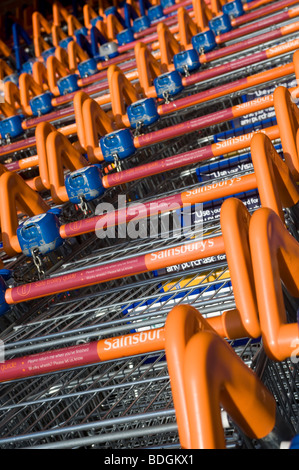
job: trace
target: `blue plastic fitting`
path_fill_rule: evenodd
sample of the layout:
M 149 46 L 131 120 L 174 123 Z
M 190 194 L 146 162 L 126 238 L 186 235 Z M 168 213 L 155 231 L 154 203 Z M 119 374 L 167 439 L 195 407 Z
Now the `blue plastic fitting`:
M 163 9 L 161 5 L 155 5 L 151 7 L 150 7 L 147 12 L 147 15 L 151 23 L 152 22 L 162 18 L 164 16 Z
M 58 80 L 57 84 L 60 94 L 61 95 L 65 95 L 73 92 L 79 90 L 79 87 L 77 82 L 78 80 L 78 75 L 76 74 L 70 74 L 69 76 L 63 77 Z
M 209 21 L 209 28 L 213 31 L 216 36 L 220 34 L 226 33 L 232 30 L 232 27 L 229 15 L 224 13 L 220 15 L 213 18 Z
M 129 129 L 120 129 L 120 130 L 110 133 L 106 135 L 100 139 L 100 145 L 103 156 L 106 162 L 114 162 L 115 154 L 120 160 L 127 158 L 135 153 L 135 149 L 133 135 Z
M 1 138 L 5 138 L 6 134 L 13 138 L 17 137 L 23 133 L 24 131 L 22 127 L 22 120 L 21 116 L 17 115 L 3 119 L 0 123 L 0 130 Z
M 136 128 L 138 124 L 142 124 L 144 126 L 148 126 L 152 124 L 157 121 L 161 116 L 158 114 L 156 102 L 154 98 L 144 98 L 146 99 L 139 100 L 135 102 L 128 106 L 127 110 L 127 114 L 132 128 Z
M 13 73 L 9 75 L 8 74 L 5 78 L 4 76 L 3 82 L 6 83 L 4 82 L 10 81 L 18 86 L 19 86 L 19 74 L 17 73 Z
M 135 40 L 134 36 L 134 32 L 132 28 L 128 28 L 121 31 L 121 32 L 117 34 L 116 38 L 119 46 L 124 45 L 132 42 Z
M 53 47 L 51 48 L 50 48 L 42 52 L 42 54 L 41 54 L 44 61 L 45 62 L 47 61 L 48 57 L 56 55 L 55 54 L 56 49 L 57 48 Z
M 21 73 L 25 73 L 32 74 L 33 66 L 33 65 L 36 61 L 36 59 L 35 58 L 31 58 L 22 64 Z
M 199 59 L 199 55 L 196 49 L 190 49 L 188 50 L 182 51 L 174 55 L 173 60 L 174 65 L 176 70 L 182 74 L 183 74 L 187 71 L 191 72 L 200 68 L 201 64 Z
M 38 95 L 32 98 L 29 103 L 33 114 L 33 116 L 37 116 L 46 114 L 50 112 L 54 109 L 52 105 L 52 101 L 53 95 L 51 92 L 47 91 L 46 92 L 40 95 Z
M 150 27 L 150 21 L 148 17 L 148 16 L 137 17 L 133 22 L 133 31 L 136 33 L 143 31 Z
M 160 3 L 163 9 L 164 11 L 164 9 L 169 7 L 175 5 L 175 0 L 161 0 Z
M 241 0 L 234 0 L 225 4 L 224 4 L 222 9 L 223 13 L 227 14 L 230 18 L 235 18 L 244 15 L 245 12 L 244 11 L 243 4 Z
M 40 254 L 46 254 L 55 250 L 63 244 L 64 240 L 61 238 L 59 228 L 60 226 L 58 217 L 55 212 L 51 211 L 29 218 L 17 227 L 17 237 L 23 254 L 29 257 L 33 256 L 33 251 L 37 249 Z
M 81 78 L 87 77 L 95 74 L 98 72 L 96 59 L 92 58 L 89 58 L 91 59 L 88 59 L 79 63 L 78 65 L 78 69 Z
M 299 447 L 299 434 L 297 435 L 292 439 L 289 449 L 297 449 L 298 451 Z
M 204 53 L 211 51 L 216 48 L 217 45 L 215 40 L 215 36 L 213 32 L 214 31 L 208 30 L 203 32 L 202 32 L 192 37 L 191 42 L 194 49 L 198 51 L 199 54 Z
M 176 95 L 181 92 L 184 88 L 182 84 L 182 78 L 179 72 L 173 71 L 161 75 L 155 78 L 153 83 L 156 91 L 157 97 L 163 99 L 165 98 L 165 94 L 172 96 Z
M 63 39 L 59 42 L 59 46 L 63 48 L 63 49 L 67 49 L 68 44 L 74 40 L 72 36 L 69 36 Z
M 96 26 L 96 23 L 99 21 L 103 21 L 103 17 L 99 15 L 100 16 L 94 17 L 96 18 L 91 19 L 90 23 L 92 26 Z
M 88 201 L 94 200 L 104 194 L 105 190 L 102 184 L 102 178 L 101 165 L 95 164 L 75 171 L 68 174 L 65 181 L 65 185 L 68 196 L 71 203 L 78 204 L 83 200 Z

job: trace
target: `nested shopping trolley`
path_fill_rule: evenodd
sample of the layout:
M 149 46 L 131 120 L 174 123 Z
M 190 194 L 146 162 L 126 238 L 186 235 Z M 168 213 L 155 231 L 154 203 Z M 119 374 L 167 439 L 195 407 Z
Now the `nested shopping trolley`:
M 75 39 L 86 55 L 77 56 L 78 64 L 95 65 L 97 69 L 82 76 L 77 89 L 55 95 L 46 111 L 40 109 L 36 116 L 6 115 L 6 123 L 23 122 L 16 135 L 2 135 L 0 184 L 3 196 L 0 204 L 2 235 L 1 258 L 1 335 L 5 358 L 0 367 L 0 447 L 4 449 L 32 448 L 161 449 L 217 448 L 248 449 L 291 447 L 298 430 L 298 238 L 298 128 L 297 85 L 298 69 L 296 7 L 286 1 L 254 6 L 228 2 L 221 13 L 214 4 L 204 8 L 203 2 L 185 3 L 189 17 L 174 5 L 163 4 L 168 31 L 152 18 L 153 9 L 140 2 L 134 22 L 135 29 L 125 28 L 131 6 L 121 11 L 116 3 L 103 20 L 92 9 L 85 9 L 78 21 L 63 8 L 60 12 L 70 29 L 86 21 Z M 165 37 L 175 50 L 178 41 L 176 25 L 182 16 L 185 20 L 185 31 L 197 40 L 216 38 L 221 48 L 210 42 L 211 51 L 200 49 L 193 70 L 185 64 L 181 70 L 179 91 L 174 91 L 172 80 L 181 50 L 176 50 L 166 69 L 161 67 Z M 146 57 L 158 73 L 155 84 L 143 81 L 144 100 L 138 100 L 136 72 Z M 47 25 L 44 21 L 44 31 L 35 42 L 37 56 L 44 49 L 50 53 Z M 104 60 L 90 53 L 95 24 L 98 30 L 97 41 L 105 52 Z M 110 24 L 120 36 L 118 50 L 105 38 Z M 270 41 L 265 45 L 254 23 L 259 18 Z M 57 9 L 53 10 L 52 40 L 59 35 Z M 194 32 L 190 17 L 210 22 Z M 48 98 L 26 77 L 37 97 Z M 136 46 L 138 39 L 149 38 L 141 48 Z M 141 79 L 153 80 L 144 70 Z M 42 18 L 34 15 L 34 28 Z M 76 77 L 67 75 L 69 87 Z M 208 35 L 216 21 L 218 29 Z M 134 110 L 142 113 L 133 121 Z M 113 68 L 113 62 L 128 68 Z M 138 32 L 137 24 L 148 26 Z M 95 20 L 91 26 L 87 13 Z

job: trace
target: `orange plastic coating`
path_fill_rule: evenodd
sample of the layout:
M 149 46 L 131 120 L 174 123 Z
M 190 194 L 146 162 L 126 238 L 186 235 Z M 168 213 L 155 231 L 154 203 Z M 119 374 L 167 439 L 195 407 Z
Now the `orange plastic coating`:
M 165 24 L 162 22 L 158 24 L 157 29 L 158 38 L 159 46 L 161 57 L 161 64 L 163 72 L 169 72 L 169 67 L 173 65 L 172 62 L 173 56 L 178 53 L 183 49 L 179 42 L 176 39 L 169 29 Z
M 117 34 L 121 32 L 123 29 L 123 27 L 116 17 L 115 15 L 111 14 L 106 17 L 106 36 L 109 41 L 114 41 L 116 38 Z
M 100 20 L 96 22 L 96 27 L 104 37 L 105 38 L 108 40 L 108 38 L 107 25 L 105 21 L 102 21 Z M 105 64 L 100 62 L 98 64 L 98 68 L 100 69 L 105 68 Z
M 83 14 L 84 26 L 89 29 L 91 28 L 91 20 L 99 16 L 94 10 L 91 6 L 90 4 L 84 4 L 83 9 Z
M 11 106 L 11 109 L 14 110 L 14 114 L 15 114 L 19 111 L 17 110 L 22 110 L 22 112 L 26 114 L 26 111 L 22 103 L 20 91 L 18 87 L 15 83 L 8 81 L 4 83 L 4 98 L 6 103 Z M 20 79 L 19 82 L 20 84 Z
M 48 82 L 48 77 L 47 70 L 45 66 L 42 62 L 37 61 L 33 63 L 32 70 L 32 76 L 35 82 L 45 91 L 49 89 Z
M 168 366 L 181 446 L 187 449 L 218 449 L 225 448 L 225 441 L 220 412 L 221 404 L 236 424 L 242 428 L 245 434 L 253 438 L 263 438 L 274 428 L 276 406 L 274 398 L 253 372 L 244 363 L 236 354 L 232 348 L 215 332 L 207 320 L 194 308 L 188 305 L 173 307 L 167 318 L 165 326 L 165 349 Z
M 206 31 L 205 30 L 209 28 L 209 23 L 207 22 L 213 18 L 213 14 L 211 10 L 207 4 L 204 0 L 192 0 L 193 9 L 194 13 L 194 20 L 198 27 L 200 32 Z
M 35 133 L 36 139 L 36 146 L 37 154 L 39 169 L 39 176 L 33 180 L 34 184 L 33 188 L 38 191 L 41 191 L 46 189 L 49 190 L 51 189 L 51 185 L 49 171 L 49 163 L 47 155 L 46 143 L 48 135 L 52 132 L 56 131 L 55 127 L 51 124 L 47 122 L 44 122 L 37 125 Z
M 299 39 L 297 38 L 287 42 L 270 48 L 265 51 L 267 55 L 268 58 L 272 58 L 282 54 L 283 53 L 291 52 L 299 47 Z
M 53 24 L 56 25 L 60 26 L 62 22 L 63 21 L 67 22 L 67 19 L 69 14 L 66 8 L 63 7 L 60 2 L 56 1 L 57 2 L 53 3 L 52 10 L 53 20 Z
M 0 80 L 2 80 L 7 76 L 13 73 L 13 69 L 6 63 L 6 61 L 0 58 Z
M 250 226 L 249 237 L 258 306 L 263 342 L 266 353 L 273 360 L 282 361 L 296 353 L 295 349 L 299 343 L 299 334 L 298 323 L 288 323 L 287 319 L 282 290 L 281 281 L 292 296 L 299 298 L 299 244 L 290 234 L 278 216 L 271 209 L 263 208 L 253 214 Z
M 48 136 L 46 142 L 46 151 L 48 163 L 49 178 L 51 186 L 51 195 L 54 202 L 60 204 L 68 201 L 67 193 L 65 188 L 64 169 L 67 169 L 71 171 L 75 171 L 88 165 L 87 160 L 82 155 L 70 142 L 63 134 L 57 131 L 53 131 Z
M 243 326 L 247 333 L 247 336 L 255 338 L 260 337 L 260 327 L 258 319 L 257 305 L 255 296 L 255 292 L 249 245 L 248 234 L 250 219 L 250 214 L 240 200 L 233 198 L 229 198 L 223 203 L 221 208 L 220 219 L 227 260 L 230 271 L 231 281 L 233 286 L 235 300 L 237 310 L 240 312 Z
M 262 133 L 257 133 L 251 137 L 251 154 L 255 173 L 249 174 L 234 178 L 228 179 L 211 184 L 201 186 L 176 194 L 176 202 L 180 207 L 185 204 L 192 205 L 230 196 L 257 188 L 260 194 L 260 198 L 262 206 L 271 208 L 284 220 L 282 211 L 282 207 L 290 207 L 297 203 L 299 198 L 299 192 L 287 166 L 277 153 L 268 137 Z M 152 202 L 158 210 L 170 210 L 167 202 L 158 200 Z M 91 223 L 87 231 L 82 225 L 81 231 L 76 228 L 73 236 L 86 233 L 94 229 Z M 137 213 L 136 218 L 149 216 L 147 211 L 136 209 Z M 117 224 L 119 214 L 114 213 L 114 217 L 110 218 L 111 225 Z M 245 226 L 244 221 L 248 219 L 248 213 L 242 214 L 241 225 Z M 232 233 L 233 238 L 240 222 L 238 219 Z M 129 213 L 123 213 L 124 220 L 129 221 L 130 217 Z M 66 238 L 63 227 L 61 237 Z M 240 235 L 240 244 L 244 236 Z M 236 208 L 233 213 L 237 213 Z M 99 217 L 93 218 L 99 220 Z
M 127 114 L 126 113 L 126 104 L 127 106 L 141 98 L 135 87 L 133 85 L 126 77 L 122 71 L 117 67 L 117 66 L 113 65 L 108 68 L 107 75 L 111 99 L 112 111 L 114 119 L 117 125 L 117 127 L 121 128 L 125 126 L 129 127 Z
M 4 101 L 2 102 L 0 102 L 0 111 L 2 115 L 6 117 L 10 117 L 15 115 L 17 111 L 16 107 L 10 104 L 4 99 Z M 2 137 L 4 137 L 3 135 Z
M 78 139 L 78 141 L 80 145 L 83 149 L 86 149 L 86 140 L 85 131 L 84 120 L 82 112 L 83 105 L 84 101 L 85 101 L 91 98 L 84 91 L 79 91 L 75 94 L 73 102 L 75 118 L 76 131 Z
M 20 96 L 22 107 L 27 115 L 30 116 L 33 114 L 30 105 L 30 100 L 35 96 L 37 96 L 43 93 L 43 87 L 34 80 L 33 76 L 27 73 L 22 73 L 19 78 L 19 84 Z
M 89 58 L 88 54 L 84 51 L 83 50 L 76 41 L 71 41 L 70 43 L 69 41 L 67 48 L 69 69 L 72 73 L 76 71 L 78 66 L 78 63 L 86 60 Z
M 187 345 L 184 360 L 184 374 L 187 406 L 190 423 L 191 449 L 222 449 L 226 447 L 220 412 L 220 405 L 225 409 L 230 417 L 245 434 L 252 439 L 261 439 L 267 436 L 273 429 L 275 425 L 276 403 L 274 398 L 266 387 L 249 367 L 238 357 L 234 351 L 222 338 L 212 331 L 202 331 L 192 337 Z
M 291 207 L 299 201 L 299 191 L 295 180 L 292 176 L 289 166 L 281 158 L 276 151 L 269 137 L 262 133 L 258 133 L 251 139 L 251 155 L 257 181 L 262 206 L 270 208 L 284 221 L 284 214 L 282 208 Z M 298 156 L 295 163 L 298 163 Z
M 50 90 L 53 94 L 55 96 L 59 96 L 60 94 L 57 84 L 57 81 L 61 78 L 67 76 L 69 72 L 68 71 L 65 65 L 59 60 L 58 60 L 56 56 L 50 56 L 47 60 L 46 65 L 48 72 L 48 81 Z
M 112 120 L 109 117 L 102 109 L 95 100 L 90 98 L 83 103 L 82 112 L 84 125 L 86 150 L 88 157 L 89 161 L 93 163 L 99 162 L 104 160 L 99 144 L 99 138 L 104 136 L 109 133 L 114 131 L 115 127 Z
M 259 7 L 273 2 L 273 0 L 256 0 L 249 3 L 244 3 L 244 7 L 243 5 L 244 11 L 249 11 Z
M 196 35 L 200 31 L 197 25 L 190 16 L 185 8 L 181 7 L 177 11 L 178 30 L 180 42 L 181 47 L 185 48 L 191 44 L 192 37 Z
M 7 45 L 1 40 L 0 41 L 0 51 L 5 57 L 9 57 L 11 53 L 11 51 Z
M 156 93 L 155 88 L 153 85 L 153 80 L 164 72 L 161 64 L 151 53 L 147 46 L 140 42 L 138 42 L 135 47 L 135 52 L 136 62 L 140 85 L 143 92 L 147 97 L 156 97 Z
M 32 16 L 33 39 L 34 48 L 35 56 L 40 57 L 43 51 L 50 48 L 50 46 L 42 37 L 42 31 L 49 35 L 51 34 L 51 25 L 39 12 L 35 11 Z
M 294 178 L 298 181 L 299 175 L 299 163 L 298 159 L 299 139 L 299 111 L 292 99 L 292 96 L 288 90 L 284 87 L 278 87 L 274 92 L 274 105 L 277 121 L 280 131 L 282 145 L 284 153 L 284 157 L 291 172 Z M 299 59 L 298 51 L 295 54 Z
M 165 324 L 165 349 L 173 399 L 176 415 L 176 419 L 178 427 L 179 437 L 181 446 L 186 449 L 190 448 L 191 441 L 188 410 L 187 406 L 185 384 L 183 371 L 185 354 L 188 343 L 194 334 L 201 330 L 211 330 L 211 326 L 199 313 L 195 308 L 187 305 L 175 306 L 168 315 Z
M 218 16 L 218 15 L 222 14 L 222 7 L 227 3 L 226 0 L 211 0 L 210 3 L 210 7 L 212 12 L 214 16 Z
M 164 328 L 157 328 L 149 331 L 139 332 L 121 336 L 115 339 L 101 340 L 97 341 L 97 354 L 101 361 L 116 359 L 120 357 L 125 357 L 137 354 L 143 354 L 164 349 L 165 335 Z
M 83 26 L 75 16 L 71 14 L 69 14 L 67 18 L 68 36 L 72 36 L 74 35 L 76 30 L 79 29 L 81 29 Z
M 184 245 L 180 245 L 174 249 L 165 249 L 153 254 L 153 253 L 145 255 L 145 263 L 148 271 L 154 271 L 165 267 L 183 263 L 188 259 L 190 261 L 211 256 L 216 256 L 224 253 L 224 246 L 223 237 L 219 236 L 220 237 L 213 237 L 207 240 L 199 241 L 188 244 L 188 246 Z
M 18 225 L 18 215 L 17 211 L 20 210 L 29 217 L 43 213 L 50 209 L 48 205 L 38 193 L 30 188 L 19 174 L 8 172 L 4 172 L 0 178 L 1 195 L 0 202 L 1 226 L 3 247 L 8 256 L 13 256 L 16 254 L 21 252 L 16 233 Z
M 71 70 L 69 64 L 70 60 L 69 56 L 68 51 L 61 47 L 62 46 L 57 46 L 55 49 L 55 54 L 54 54 L 57 59 L 65 68 L 68 72 L 73 73 L 75 72 L 76 68 Z
M 85 93 L 79 90 L 74 97 L 74 105 L 76 125 L 78 130 L 78 137 L 80 144 L 86 151 L 90 162 L 95 163 L 99 161 L 103 161 L 103 157 L 99 145 L 99 136 L 102 137 L 116 129 L 112 120 L 102 109 L 99 104 Z
M 51 29 L 52 35 L 52 40 L 53 46 L 58 47 L 61 40 L 66 39 L 67 37 L 67 36 L 60 26 L 56 25 L 53 25 Z
M 282 26 L 281 29 L 281 33 L 283 36 L 291 34 L 298 32 L 299 26 L 299 21 L 292 23 L 288 25 Z

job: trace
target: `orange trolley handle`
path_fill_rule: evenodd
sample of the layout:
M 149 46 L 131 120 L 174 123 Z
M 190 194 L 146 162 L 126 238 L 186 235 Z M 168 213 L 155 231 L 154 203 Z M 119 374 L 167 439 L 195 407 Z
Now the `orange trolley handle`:
M 264 347 L 267 354 L 273 360 L 281 361 L 291 357 L 295 358 L 298 353 L 299 337 L 298 323 L 288 323 L 286 316 L 286 311 L 284 303 L 281 282 L 292 296 L 299 298 L 299 244 L 291 235 L 275 212 L 267 208 L 262 208 L 253 214 L 250 226 L 249 237 L 259 314 Z
M 242 428 L 246 435 L 252 438 L 262 438 L 271 432 L 275 425 L 276 404 L 273 397 L 251 369 L 247 367 L 234 351 L 213 329 L 196 309 L 188 305 L 182 305 L 172 309 L 167 318 L 165 328 L 165 348 L 179 433 L 180 441 L 183 448 L 220 449 L 225 447 L 224 433 L 221 421 L 220 404 L 224 407 L 233 420 Z
M 126 105 L 129 105 L 140 99 L 140 95 L 134 86 L 126 77 L 120 69 L 117 66 L 113 65 L 108 68 L 107 75 L 109 87 L 111 98 L 112 112 L 116 123 L 118 128 L 128 127 L 128 118 L 126 112 Z
M 58 79 L 66 76 L 70 73 L 69 72 L 66 66 L 55 56 L 50 56 L 47 60 L 46 65 L 48 73 L 48 78 L 49 88 L 53 95 L 57 96 L 61 95 L 60 94 L 57 84 Z
M 20 210 L 29 217 L 43 213 L 49 210 L 50 207 L 37 192 L 30 188 L 19 174 L 8 172 L 4 172 L 0 178 L 1 195 L 0 202 L 1 225 L 3 245 L 4 250 L 9 256 L 13 256 L 19 252 L 20 253 L 18 239 L 16 233 L 18 225 L 18 218 L 17 211 Z
M 71 143 L 63 134 L 58 131 L 53 131 L 48 136 L 46 140 L 46 150 L 49 174 L 49 178 L 51 187 L 51 195 L 55 203 L 60 204 L 69 200 L 65 186 L 64 170 L 65 168 L 73 171 L 80 169 L 88 165 L 87 161 L 83 156 Z
M 292 100 L 292 96 L 286 88 L 282 87 L 278 87 L 274 92 L 274 105 L 277 121 L 280 131 L 281 141 L 285 159 L 292 174 L 297 181 L 299 177 L 299 109 Z M 298 58 L 299 60 L 299 50 L 294 55 L 294 63 L 297 64 L 299 74 Z
M 74 111 L 78 138 L 80 146 L 87 152 L 88 160 L 92 163 L 96 163 L 103 160 L 103 156 L 99 144 L 99 136 L 103 136 L 115 130 L 115 125 L 113 121 L 103 110 L 97 102 L 91 98 L 84 91 L 78 91 L 74 97 Z
M 162 74 L 164 70 L 161 64 L 151 53 L 147 46 L 142 43 L 143 42 L 138 42 L 135 47 L 135 55 L 139 81 L 142 91 L 147 97 L 156 97 L 156 91 L 153 82 L 155 78 Z
M 23 108 L 25 112 L 29 116 L 33 114 L 30 105 L 30 99 L 35 96 L 37 96 L 43 93 L 43 87 L 34 80 L 33 76 L 27 73 L 22 73 L 19 78 L 19 84 L 21 103 Z

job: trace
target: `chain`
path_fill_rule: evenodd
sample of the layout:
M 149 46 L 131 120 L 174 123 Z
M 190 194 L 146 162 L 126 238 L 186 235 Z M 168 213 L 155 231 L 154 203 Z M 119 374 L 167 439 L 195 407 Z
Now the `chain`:
M 114 163 L 117 171 L 120 172 L 122 170 L 120 160 L 117 154 L 115 154 L 113 155 L 114 159 Z
M 88 214 L 88 207 L 86 201 L 82 198 L 84 197 L 80 196 L 80 203 L 78 205 L 80 209 L 81 209 L 84 214 L 84 216 L 87 216 Z
M 139 121 L 136 123 L 136 127 L 134 133 L 134 137 L 136 137 L 140 135 L 141 133 L 142 126 L 142 122 L 140 121 Z
M 164 91 L 163 93 L 163 97 L 165 101 L 165 104 L 169 104 L 170 103 L 169 98 L 169 93 L 168 91 Z
M 183 66 L 185 77 L 191 76 L 190 75 L 190 73 L 187 65 L 185 65 Z
M 33 261 L 38 273 L 38 278 L 41 279 L 45 274 L 44 270 L 42 268 L 42 260 L 40 256 L 37 248 L 35 248 L 32 252 Z

